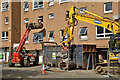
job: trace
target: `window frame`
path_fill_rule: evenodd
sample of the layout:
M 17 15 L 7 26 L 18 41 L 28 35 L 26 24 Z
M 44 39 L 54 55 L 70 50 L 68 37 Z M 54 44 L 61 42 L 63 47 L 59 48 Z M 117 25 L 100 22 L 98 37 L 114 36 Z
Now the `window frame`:
M 64 33 L 64 29 L 60 30 L 60 41 L 62 41 L 63 36 L 61 31 L 63 31 L 63 35 Z M 68 35 L 69 37 L 68 33 L 66 33 L 65 40 L 66 42 L 68 39 Z
M 25 2 L 24 3 L 24 7 L 23 7 L 25 12 L 29 11 L 29 2 L 27 1 Z M 27 2 L 28 3 L 28 7 L 25 7 L 25 3 Z
M 8 17 L 5 17 L 5 23 L 7 26 L 9 23 L 9 18 Z M 7 20 L 6 19 L 8 18 L 8 22 L 6 22 Z
M 7 33 L 9 32 L 7 31 L 3 31 L 2 34 L 1 32 L 1 40 L 4 41 L 8 40 L 8 36 L 6 36 L 6 32 Z M 3 33 L 4 32 L 4 33 L 4 37 L 3 37 L 2 35 Z M 5 38 L 6 39 L 4 39 L 2 38 Z
M 33 6 L 33 10 L 41 9 L 44 8 L 44 0 L 43 1 L 43 7 L 40 7 L 39 3 L 41 1 L 39 0 L 33 0 Z M 38 1 L 39 1 L 39 2 L 37 2 L 37 6 L 39 7 L 36 8 L 34 8 L 35 5 L 34 4 L 35 1 Z
M 54 0 L 48 0 L 48 5 L 50 6 L 54 6 Z M 50 4 L 51 3 L 53 4 Z
M 38 16 L 39 20 L 41 20 L 41 23 L 43 23 L 43 17 L 43 16 Z M 41 19 L 40 17 L 41 17 L 42 17 Z
M 25 44 L 28 44 L 29 42 L 29 36 L 27 36 Z
M 27 22 L 28 24 L 29 20 L 28 18 L 24 18 L 24 23 L 26 24 Z M 26 22 L 25 20 L 28 19 L 28 21 Z
M 64 32 L 64 29 L 63 29 L 61 30 L 60 31 L 60 41 L 62 41 L 63 36 Z M 63 35 L 62 33 L 63 30 Z
M 54 31 L 49 31 L 48 38 L 50 42 L 54 42 Z M 50 36 L 50 32 L 53 32 L 53 36 L 51 38 Z
M 40 43 L 43 42 L 43 32 L 41 32 L 37 33 L 34 33 L 33 36 L 36 34 L 38 38 L 38 35 L 39 34 L 39 35 L 42 34 L 42 39 L 37 38 L 39 39 L 38 40 L 34 40 L 34 37 L 33 39 L 33 43 Z M 36 41 L 37 41 L 38 42 L 36 42 Z
M 81 7 L 80 9 L 80 13 L 85 13 L 81 10 L 85 9 L 84 10 L 86 9 L 87 11 L 87 7 Z
M 96 39 L 99 39 L 110 38 L 110 36 L 108 37 L 105 36 L 108 35 L 112 35 L 114 33 L 110 32 L 112 33 L 107 33 L 105 32 L 106 28 L 102 27 L 103 29 L 103 33 L 99 34 L 97 32 L 97 25 L 96 27 Z M 101 36 L 102 35 L 105 37 L 97 37 L 97 36 Z
M 80 39 L 83 40 L 87 40 L 88 39 L 87 35 L 88 37 L 87 32 L 88 28 L 86 27 L 80 27 L 79 33 L 78 34 L 80 35 Z M 80 34 L 82 29 L 85 28 L 87 29 L 85 30 L 84 34 Z
M 113 2 L 108 2 L 104 3 L 104 13 L 109 13 L 113 12 Z M 112 10 L 106 11 L 106 3 L 112 3 Z
M 70 2 L 74 1 L 72 0 L 68 0 L 61 2 L 63 1 L 59 0 L 59 4 Z
M 1 12 L 4 12 L 9 11 L 9 0 L 7 1 L 1 2 Z M 8 9 L 7 10 L 3 10 L 2 4 L 8 2 Z
M 50 13 L 49 15 L 49 19 L 54 19 L 54 13 Z M 53 17 L 50 16 L 53 14 Z

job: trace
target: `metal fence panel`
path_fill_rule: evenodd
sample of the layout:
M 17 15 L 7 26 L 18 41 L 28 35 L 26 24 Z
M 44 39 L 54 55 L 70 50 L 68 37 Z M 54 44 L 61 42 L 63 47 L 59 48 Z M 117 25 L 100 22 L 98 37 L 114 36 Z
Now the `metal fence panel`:
M 58 64 L 58 61 L 59 63 L 61 59 L 60 58 L 59 56 L 58 58 L 59 54 L 60 52 L 61 54 L 61 48 L 63 47 L 59 46 L 44 46 L 45 52 L 45 63 L 49 62 L 53 64 Z M 53 54 L 55 53 L 55 58 L 53 58 Z

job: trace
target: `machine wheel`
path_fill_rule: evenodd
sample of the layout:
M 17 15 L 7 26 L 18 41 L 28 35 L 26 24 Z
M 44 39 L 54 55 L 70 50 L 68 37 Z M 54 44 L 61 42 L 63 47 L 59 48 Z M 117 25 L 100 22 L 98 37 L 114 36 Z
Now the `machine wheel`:
M 30 66 L 30 61 L 28 60 L 24 60 L 24 66 L 26 67 Z
M 102 69 L 101 73 L 103 76 L 106 72 L 103 66 Z
M 11 62 L 13 61 L 9 60 L 8 63 L 9 67 L 14 67 L 15 65 L 16 64 Z
M 35 62 L 33 62 L 34 65 L 38 65 L 38 58 L 35 58 Z
M 104 73 L 105 75 L 106 69 L 105 71 L 104 67 L 100 66 L 97 66 L 95 69 L 95 71 L 98 75 L 98 73 L 103 75 Z
M 101 70 L 101 66 L 97 66 L 95 69 L 95 72 L 98 73 L 96 74 L 101 73 L 102 69 Z

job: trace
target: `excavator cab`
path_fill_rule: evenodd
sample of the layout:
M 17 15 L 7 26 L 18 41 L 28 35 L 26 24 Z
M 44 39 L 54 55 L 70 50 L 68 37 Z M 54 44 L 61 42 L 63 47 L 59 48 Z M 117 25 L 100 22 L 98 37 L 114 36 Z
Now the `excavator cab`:
M 120 34 L 114 34 L 116 35 L 112 35 L 110 38 L 109 45 L 109 49 L 110 51 L 115 50 L 119 50 L 120 48 Z
M 110 60 L 115 60 L 113 61 L 118 60 L 118 55 L 120 55 L 120 34 L 118 33 L 119 34 L 114 34 L 110 37 L 109 46 L 109 54 Z
M 120 49 L 120 39 L 115 39 L 115 48 Z

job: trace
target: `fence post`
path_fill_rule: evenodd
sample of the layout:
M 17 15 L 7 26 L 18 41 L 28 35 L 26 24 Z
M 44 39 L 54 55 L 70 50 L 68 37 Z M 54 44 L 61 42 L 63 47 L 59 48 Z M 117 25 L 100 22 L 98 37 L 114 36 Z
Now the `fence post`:
M 107 65 L 107 75 L 110 76 L 110 72 L 109 74 L 110 68 L 110 64 L 109 55 L 109 51 L 108 49 L 107 56 L 107 62 L 108 60 Z

